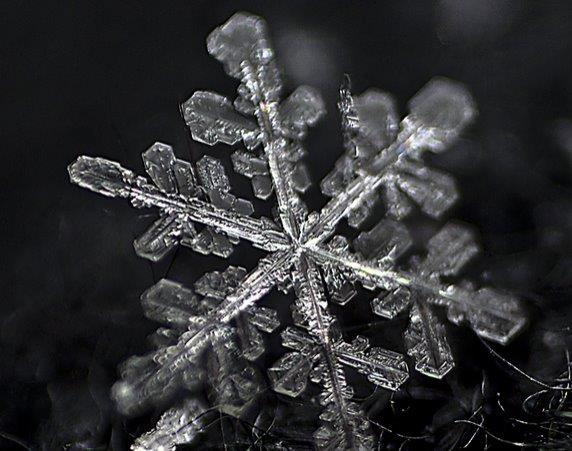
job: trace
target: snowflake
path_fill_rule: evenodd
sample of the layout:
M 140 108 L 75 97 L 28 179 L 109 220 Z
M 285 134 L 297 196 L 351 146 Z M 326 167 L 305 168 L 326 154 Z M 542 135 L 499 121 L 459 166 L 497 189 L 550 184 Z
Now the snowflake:
M 343 368 L 351 366 L 375 385 L 394 391 L 408 379 L 406 359 L 398 353 L 372 346 L 361 335 L 347 343 L 328 308 L 328 302 L 345 305 L 355 296 L 355 283 L 378 293 L 372 303 L 373 313 L 390 319 L 409 308 L 409 325 L 403 337 L 418 372 L 441 379 L 455 364 L 441 323 L 433 311 L 433 305 L 445 306 L 448 319 L 456 324 L 466 321 L 479 336 L 505 344 L 526 322 L 516 299 L 489 288 L 475 289 L 470 283 L 447 284 L 478 251 L 471 233 L 458 224 L 447 224 L 428 242 L 425 260 L 413 258 L 405 270 L 399 262 L 412 243 L 402 222 L 416 203 L 422 212 L 437 219 L 458 199 L 454 183 L 450 176 L 426 167 L 421 158 L 425 151 L 442 152 L 476 114 L 472 99 L 461 85 L 440 77 L 429 82 L 409 103 L 410 114 L 399 123 L 391 96 L 372 88 L 359 96 L 352 95 L 347 79 L 339 92 L 345 152 L 320 187 L 331 199 L 320 211 L 310 213 L 300 196 L 310 185 L 309 173 L 301 161 L 305 153 L 300 141 L 324 113 L 324 104 L 316 90 L 302 85 L 281 103 L 282 82 L 262 18 L 239 12 L 211 33 L 207 41 L 208 52 L 222 63 L 228 75 L 241 80 L 234 104 L 219 94 L 199 90 L 181 108 L 194 140 L 210 145 L 243 143 L 246 150 L 236 150 L 231 157 L 234 170 L 250 179 L 257 199 L 275 198 L 275 219 L 254 216 L 251 202 L 234 196 L 221 162 L 207 155 L 194 165 L 176 158 L 171 147 L 157 142 L 142 155 L 150 181 L 109 160 L 82 156 L 68 168 L 72 182 L 106 196 L 128 198 L 136 208 L 156 207 L 161 217 L 134 243 L 138 255 L 156 262 L 180 243 L 200 253 L 228 257 L 240 239 L 268 253 L 250 273 L 236 267 L 203 275 L 192 290 L 172 281 L 161 280 L 141 297 L 147 316 L 168 325 L 153 336 L 157 349 L 147 356 L 130 358 L 121 369 L 122 380 L 114 385 L 113 395 L 121 411 L 130 414 L 174 396 L 182 387 L 189 390 L 203 381 L 210 386 L 210 401 L 232 415 L 239 415 L 260 388 L 260 376 L 250 362 L 265 352 L 262 332 L 273 332 L 279 325 L 275 311 L 256 304 L 275 287 L 296 293 L 291 307 L 293 324 L 282 331 L 283 345 L 290 350 L 268 372 L 275 391 L 294 397 L 303 393 L 309 379 L 321 386 L 322 425 L 314 434 L 316 447 L 331 449 L 369 449 L 375 445 L 367 420 L 355 401 Z M 189 443 L 204 425 L 202 414 L 208 412 L 207 401 L 190 398 L 167 411 L 154 430 L 136 440 L 135 449 L 173 449 L 177 443 Z M 360 227 L 371 214 L 381 194 L 388 214 L 373 229 L 360 233 L 352 243 L 335 232 L 344 217 L 352 227 Z

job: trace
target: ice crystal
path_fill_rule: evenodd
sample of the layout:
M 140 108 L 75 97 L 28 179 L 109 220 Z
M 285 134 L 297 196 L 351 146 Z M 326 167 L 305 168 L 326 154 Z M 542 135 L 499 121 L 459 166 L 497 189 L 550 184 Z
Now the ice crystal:
M 300 141 L 324 113 L 324 104 L 316 90 L 303 85 L 281 102 L 282 81 L 262 18 L 239 12 L 207 37 L 207 51 L 223 64 L 226 72 L 240 81 L 235 102 L 210 91 L 197 91 L 182 106 L 182 113 L 194 139 L 205 144 L 244 145 L 230 155 L 234 170 L 250 179 L 255 197 L 275 200 L 276 218 L 254 217 L 251 202 L 234 196 L 221 162 L 207 155 L 194 165 L 176 158 L 170 146 L 158 142 L 142 155 L 150 181 L 108 160 L 82 156 L 68 168 L 73 182 L 107 196 L 128 198 L 136 208 L 156 207 L 161 215 L 135 243 L 137 255 L 157 262 L 179 243 L 200 253 L 228 257 L 240 239 L 268 252 L 250 272 L 234 267 L 205 275 L 195 283 L 195 292 L 175 282 L 162 280 L 142 296 L 146 315 L 167 325 L 155 334 L 156 350 L 148 356 L 129 359 L 121 369 L 122 380 L 115 385 L 112 393 L 122 413 L 134 413 L 207 379 L 214 402 L 226 413 L 239 416 L 260 388 L 260 377 L 249 363 L 265 352 L 261 332 L 271 332 L 279 326 L 275 311 L 255 305 L 275 287 L 296 293 L 291 309 L 294 326 L 282 330 L 283 346 L 289 350 L 268 371 L 275 391 L 294 397 L 302 394 L 309 380 L 321 385 L 322 425 L 314 435 L 317 447 L 331 449 L 368 449 L 375 445 L 367 420 L 354 399 L 343 368 L 351 366 L 375 385 L 395 391 L 409 377 L 405 356 L 371 345 L 361 335 L 347 342 L 328 307 L 328 302 L 346 305 L 354 296 L 356 282 L 377 293 L 371 304 L 374 313 L 390 319 L 408 309 L 410 321 L 403 340 L 418 372 L 441 379 L 455 364 L 434 305 L 445 307 L 448 319 L 456 324 L 466 321 L 479 336 L 505 344 L 526 322 L 516 299 L 489 288 L 475 288 L 468 282 L 448 283 L 478 251 L 470 232 L 458 224 L 448 224 L 428 242 L 425 259 L 414 258 L 405 267 L 401 259 L 412 243 L 405 226 L 399 222 L 417 207 L 432 218 L 440 218 L 458 198 L 453 178 L 423 164 L 424 152 L 442 152 L 472 119 L 476 109 L 464 86 L 443 78 L 432 79 L 409 103 L 409 114 L 399 122 L 392 97 L 375 88 L 355 97 L 346 79 L 339 93 L 345 152 L 320 185 L 324 194 L 332 198 L 319 212 L 310 213 L 300 196 L 310 185 L 309 173 L 301 161 L 305 151 Z M 177 443 L 190 442 L 202 427 L 201 416 L 206 410 L 205 404 L 192 397 L 165 413 L 153 431 L 139 438 L 133 447 L 140 449 L 173 449 Z M 352 243 L 335 232 L 342 219 L 357 228 L 369 217 L 380 198 L 388 213 L 371 230 L 361 232 Z

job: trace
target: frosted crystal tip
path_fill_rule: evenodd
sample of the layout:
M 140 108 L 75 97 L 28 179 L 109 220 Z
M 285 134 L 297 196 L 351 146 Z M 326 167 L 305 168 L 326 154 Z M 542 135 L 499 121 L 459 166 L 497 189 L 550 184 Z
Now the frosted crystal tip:
M 416 130 L 420 140 L 419 144 L 435 151 L 440 151 L 468 125 L 473 121 L 477 113 L 477 109 L 474 100 L 469 92 L 463 84 L 441 77 L 436 77 L 429 81 L 410 101 L 408 105 L 410 113 L 405 122 Z
M 85 156 L 80 156 L 77 160 L 68 166 L 68 171 L 71 182 L 82 187 L 109 197 L 124 196 L 127 194 L 126 183 L 132 180 L 136 177 L 132 172 L 123 168 L 117 163 L 101 158 L 96 158 Z

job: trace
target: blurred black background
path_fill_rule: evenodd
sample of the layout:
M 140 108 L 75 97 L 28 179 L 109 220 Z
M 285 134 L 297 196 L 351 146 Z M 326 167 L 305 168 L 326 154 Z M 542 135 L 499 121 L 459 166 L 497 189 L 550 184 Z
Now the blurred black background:
M 191 141 L 177 107 L 197 89 L 215 90 L 233 99 L 235 83 L 205 51 L 206 34 L 240 9 L 266 17 L 289 91 L 301 83 L 317 87 L 326 99 L 328 114 L 308 139 L 309 163 L 315 181 L 327 174 L 341 151 L 336 91 L 344 73 L 350 73 L 356 93 L 373 86 L 392 92 L 404 114 L 407 100 L 434 75 L 443 75 L 464 82 L 476 98 L 480 114 L 477 122 L 451 151 L 434 161 L 456 177 L 463 197 L 450 216 L 479 229 L 484 255 L 472 270 L 477 278 L 520 294 L 532 316 L 532 324 L 510 347 L 498 351 L 538 379 L 549 381 L 564 369 L 572 270 L 572 2 L 488 0 L 397 1 L 183 1 L 161 2 L 83 0 L 63 2 L 6 1 L 0 7 L 3 24 L 0 28 L 2 139 L 2 258 L 0 312 L 0 449 L 22 448 L 61 449 L 123 449 L 152 422 L 152 414 L 142 420 L 126 420 L 115 414 L 108 395 L 119 362 L 148 348 L 145 338 L 155 326 L 142 315 L 138 295 L 167 272 L 176 280 L 191 282 L 205 269 L 224 269 L 225 261 L 193 255 L 190 250 L 180 250 L 174 260 L 154 265 L 135 257 L 132 242 L 152 218 L 122 202 L 102 198 L 70 184 L 65 167 L 80 154 L 106 157 L 142 173 L 141 153 L 156 140 L 171 144 L 180 158 L 197 158 L 206 148 Z M 467 388 L 479 382 L 482 371 L 498 384 L 494 390 L 516 397 L 539 389 L 498 363 L 467 329 L 449 327 L 459 367 L 452 378 Z M 402 401 L 414 419 L 407 431 L 420 434 L 436 421 L 433 414 L 447 403 L 425 394 L 416 400 L 414 387 L 446 393 L 447 386 L 415 376 Z M 381 334 L 378 343 L 403 352 L 398 325 L 369 330 L 370 335 Z M 231 259 L 234 264 L 253 265 L 258 255 L 243 245 Z M 366 306 L 347 320 L 348 331 L 373 319 Z M 307 198 L 314 209 L 324 202 L 315 183 Z M 497 434 L 515 439 L 520 433 L 498 423 Z M 228 149 L 209 149 L 228 163 Z M 281 352 L 278 340 L 271 349 L 270 363 Z M 237 191 L 249 197 L 246 181 Z

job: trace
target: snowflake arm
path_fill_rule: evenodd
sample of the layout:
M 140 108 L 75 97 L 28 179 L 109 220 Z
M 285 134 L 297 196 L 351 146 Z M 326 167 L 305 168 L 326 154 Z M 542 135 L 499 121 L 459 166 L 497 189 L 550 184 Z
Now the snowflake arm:
M 240 352 L 232 337 L 232 331 L 227 328 L 224 340 L 217 340 L 207 354 L 207 363 L 208 377 L 204 376 L 204 380 L 208 381 L 208 398 L 214 405 L 219 405 L 222 412 L 235 417 L 240 416 L 249 406 L 262 389 L 260 373 L 253 367 L 247 364 L 241 359 Z M 195 439 L 197 435 L 207 428 L 210 421 L 211 413 L 215 411 L 193 393 L 192 395 L 165 412 L 159 420 L 154 429 L 144 434 L 136 440 L 131 449 L 135 451 L 175 450 L 178 445 L 188 444 Z M 185 389 L 192 389 L 187 383 Z
M 357 227 L 367 218 L 377 200 L 377 192 L 381 187 L 385 188 L 385 200 L 390 214 L 400 220 L 411 211 L 410 199 L 419 205 L 429 216 L 440 217 L 457 199 L 456 187 L 451 177 L 438 171 L 427 168 L 419 161 L 423 151 L 439 152 L 446 148 L 471 121 L 476 112 L 472 98 L 461 84 L 442 78 L 435 78 L 419 91 L 409 103 L 410 114 L 402 120 L 398 133 L 397 121 L 394 103 L 390 96 L 377 90 L 370 90 L 359 96 L 352 96 L 347 82 L 342 86 L 339 105 L 342 115 L 346 152 L 336 164 L 336 169 L 322 180 L 321 188 L 324 193 L 332 198 L 322 210 L 307 233 L 312 243 L 323 242 L 334 233 L 335 227 L 342 218 L 347 217 L 350 225 Z
M 170 392 L 180 385 L 183 376 L 197 373 L 196 366 L 197 360 L 209 346 L 214 346 L 222 340 L 229 339 L 226 324 L 240 313 L 246 310 L 266 294 L 285 277 L 285 271 L 290 263 L 290 255 L 285 252 L 279 252 L 262 259 L 254 270 L 250 272 L 232 292 L 215 307 L 206 312 L 197 311 L 193 293 L 181 285 L 167 281 L 160 282 L 143 295 L 144 303 L 149 311 L 149 304 L 156 304 L 154 316 L 166 318 L 170 322 L 178 320 L 186 323 L 188 330 L 182 333 L 175 343 L 162 348 L 148 356 L 131 358 L 123 366 L 122 379 L 113 386 L 113 397 L 122 412 L 131 414 L 141 410 L 150 403 L 169 396 Z M 180 315 L 181 307 L 173 305 L 185 304 L 185 314 Z M 142 372 L 139 362 L 146 362 Z
M 408 377 L 407 366 L 402 355 L 379 348 L 371 348 L 365 337 L 356 337 L 351 344 L 344 342 L 334 326 L 332 330 L 329 354 L 315 337 L 299 329 L 288 327 L 282 333 L 284 347 L 294 350 L 285 354 L 268 372 L 275 390 L 288 396 L 297 397 L 305 390 L 308 378 L 324 387 L 320 400 L 325 409 L 321 417 L 325 425 L 316 431 L 315 436 L 319 447 L 327 449 L 333 448 L 340 449 L 371 443 L 371 438 L 366 419 L 352 400 L 353 392 L 347 383 L 341 366 L 351 367 L 367 377 L 370 382 L 387 389 L 396 390 Z
M 117 163 L 105 159 L 82 156 L 69 166 L 69 171 L 72 182 L 91 190 L 109 197 L 121 197 L 129 199 L 136 208 L 157 207 L 164 215 L 140 238 L 135 243 L 135 247 L 139 255 L 155 261 L 162 257 L 180 241 L 195 244 L 198 236 L 191 222 L 196 222 L 207 226 L 232 238 L 248 240 L 256 246 L 269 251 L 281 250 L 287 246 L 287 241 L 282 232 L 275 227 L 271 221 L 252 218 L 239 211 L 248 213 L 252 211 L 250 203 L 234 197 L 226 190 L 217 190 L 213 184 L 202 189 L 208 191 L 212 202 L 207 202 L 199 198 L 200 191 L 191 176 L 193 173 L 189 163 L 174 158 L 171 147 L 158 143 L 150 148 L 144 155 L 147 170 L 156 185 L 151 184 L 145 179 L 122 167 Z M 212 199 L 217 199 L 220 205 L 224 205 L 227 209 L 220 208 L 213 203 Z M 212 159 L 202 159 L 207 165 Z
M 308 336 L 294 329 L 287 329 L 283 335 L 285 346 L 294 349 L 303 349 L 302 353 L 288 353 L 270 371 L 270 377 L 276 390 L 291 396 L 297 396 L 304 390 L 309 372 L 314 367 L 313 379 L 322 385 L 321 403 L 325 409 L 321 417 L 327 424 L 318 430 L 315 435 L 318 446 L 326 448 L 350 449 L 371 444 L 371 437 L 368 431 L 367 422 L 357 406 L 351 399 L 353 392 L 346 380 L 343 365 L 349 366 L 366 375 L 370 381 L 389 389 L 396 390 L 408 377 L 407 366 L 400 354 L 376 348 L 367 353 L 368 343 L 357 338 L 351 346 L 343 341 L 333 325 L 334 321 L 327 309 L 327 302 L 318 268 L 314 262 L 303 255 L 296 260 L 293 284 L 298 298 L 293 307 L 293 318 L 295 323 L 308 331 Z
M 244 358 L 252 360 L 262 352 L 262 340 L 258 331 L 271 332 L 279 325 L 274 310 L 261 307 L 251 307 L 238 315 L 236 329 L 221 325 L 212 338 L 206 353 L 206 369 L 201 365 L 189 366 L 180 373 L 172 368 L 172 374 L 180 380 L 169 380 L 166 387 L 179 385 L 179 391 L 200 389 L 202 384 L 207 384 L 209 401 L 219 406 L 222 412 L 235 417 L 239 417 L 262 388 L 261 376 L 255 368 L 244 362 Z M 242 268 L 230 266 L 223 272 L 214 271 L 206 274 L 194 283 L 194 292 L 178 283 L 163 279 L 143 294 L 142 303 L 147 316 L 168 326 L 168 330 L 161 327 L 152 338 L 159 351 L 176 343 L 179 336 L 191 325 L 197 321 L 192 318 L 202 315 L 208 315 L 223 301 L 228 293 L 234 291 L 244 277 L 246 271 Z M 177 443 L 185 443 L 184 439 L 193 438 L 207 422 L 205 416 L 210 412 L 193 394 L 183 405 L 170 410 L 160 420 L 155 429 L 144 435 L 134 444 L 133 449 L 154 449 L 159 446 L 174 450 Z M 134 374 L 145 370 L 137 362 L 153 360 L 156 355 L 150 357 L 136 358 L 124 365 L 125 369 Z M 170 389 L 157 394 L 165 399 L 172 395 Z M 145 398 L 145 393 L 138 393 L 137 399 Z M 239 349 L 238 342 L 247 344 Z M 118 405 L 128 406 L 118 399 Z M 185 408 L 193 409 L 186 415 Z M 119 387 L 125 388 L 125 383 L 119 383 Z M 119 390 L 115 389 L 114 393 L 118 394 Z
M 322 403 L 330 413 L 332 421 L 339 431 L 336 435 L 340 448 L 352 449 L 356 447 L 356 442 L 362 435 L 358 430 L 361 419 L 349 409 L 348 402 L 353 393 L 347 384 L 344 372 L 332 347 L 331 325 L 333 320 L 326 310 L 327 303 L 317 266 L 302 255 L 296 262 L 296 270 L 293 283 L 298 298 L 294 305 L 294 321 L 305 328 L 316 337 L 316 341 L 322 352 L 324 363 L 319 376 L 324 388 L 322 395 Z
M 296 184 L 296 177 L 302 169 L 300 165 L 293 165 L 292 159 L 296 160 L 300 152 L 300 145 L 291 139 L 301 139 L 309 125 L 313 125 L 324 113 L 323 101 L 314 89 L 302 86 L 280 105 L 279 96 L 282 85 L 268 36 L 265 22 L 258 17 L 237 13 L 210 34 L 207 40 L 207 48 L 214 57 L 223 63 L 228 74 L 242 81 L 238 89 L 239 95 L 235 105 L 241 112 L 254 115 L 256 122 L 233 111 L 230 102 L 223 97 L 212 93 L 196 93 L 182 106 L 185 118 L 195 139 L 210 145 L 220 142 L 234 144 L 240 139 L 244 141 L 247 148 L 253 149 L 258 143 L 262 143 L 264 157 L 276 196 L 279 216 L 284 230 L 289 237 L 297 237 L 300 225 L 306 214 L 306 208 L 295 191 L 305 189 L 305 182 Z M 208 108 L 203 107 L 208 94 L 208 104 L 217 106 Z M 205 119 L 205 110 L 216 112 Z M 199 106 L 198 98 L 204 101 Z
M 338 246 L 337 251 L 315 246 L 308 251 L 326 267 L 335 267 L 339 272 L 338 277 L 344 277 L 348 280 L 357 280 L 367 288 L 382 288 L 382 294 L 371 302 L 375 313 L 390 319 L 410 306 L 410 326 L 405 336 L 410 353 L 416 362 L 416 367 L 424 373 L 436 377 L 443 377 L 453 366 L 452 356 L 444 334 L 444 330 L 427 304 L 446 305 L 448 317 L 455 325 L 467 321 L 475 332 L 484 338 L 505 344 L 524 327 L 526 320 L 515 298 L 486 287 L 476 290 L 469 284 L 450 285 L 442 282 L 440 277 L 457 275 L 471 258 L 478 253 L 478 248 L 468 230 L 458 225 L 448 224 L 429 241 L 427 258 L 409 271 L 395 269 L 395 258 L 403 252 L 408 239 L 391 243 L 392 251 L 388 251 L 388 244 L 376 246 L 384 257 L 380 260 L 366 260 Z M 383 241 L 388 236 L 378 231 L 377 238 Z M 370 250 L 376 248 L 370 239 L 367 244 Z M 364 241 L 364 237 L 358 237 L 357 242 Z

